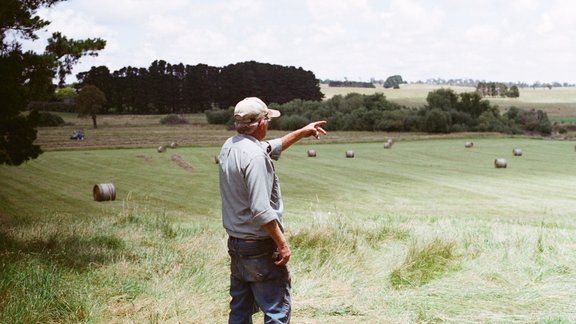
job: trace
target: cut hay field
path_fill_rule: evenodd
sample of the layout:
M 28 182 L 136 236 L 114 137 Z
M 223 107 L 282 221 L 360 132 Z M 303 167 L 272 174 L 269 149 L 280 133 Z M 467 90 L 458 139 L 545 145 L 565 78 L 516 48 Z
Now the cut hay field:
M 226 130 L 225 126 L 208 124 L 204 114 L 188 114 L 184 116 L 190 123 L 182 125 L 163 125 L 159 122 L 164 115 L 148 115 L 144 116 L 124 115 L 106 115 L 98 116 L 100 126 L 96 129 L 92 128 L 91 120 L 77 118 L 75 114 L 67 113 L 59 113 L 66 122 L 66 126 L 56 127 L 38 127 L 38 137 L 35 143 L 41 146 L 44 151 L 67 150 L 84 150 L 122 148 L 148 148 L 155 149 L 162 145 L 167 146 L 174 142 L 181 146 L 219 146 L 235 131 Z M 415 139 L 456 137 L 460 138 L 472 136 L 485 136 L 494 137 L 500 135 L 494 134 L 481 134 L 459 133 L 448 135 L 440 135 L 416 133 L 402 133 L 360 132 L 352 131 L 348 132 L 331 132 L 329 137 L 324 138 L 324 143 L 373 142 L 382 142 L 389 136 L 405 139 Z M 86 136 L 86 140 L 78 141 L 68 139 L 75 129 L 83 130 Z M 281 136 L 286 132 L 269 130 L 269 137 Z M 311 139 L 303 139 L 304 143 L 311 142 Z
M 338 141 L 330 142 L 330 136 L 291 147 L 276 164 L 285 200 L 285 225 L 294 256 L 289 264 L 293 277 L 293 323 L 404 323 L 408 322 L 495 323 L 571 323 L 576 321 L 576 202 L 574 192 L 576 156 L 574 142 L 523 138 L 472 137 L 419 139 L 416 135 L 405 135 L 390 149 L 382 149 L 386 134 L 373 135 L 368 142 L 358 143 L 340 132 Z M 155 141 L 135 148 L 49 150 L 38 159 L 17 167 L 0 167 L 0 323 L 54 322 L 129 323 L 226 323 L 228 304 L 228 259 L 225 248 L 225 235 L 220 223 L 217 167 L 213 159 L 219 148 L 211 144 L 180 147 L 157 154 Z M 96 183 L 113 183 L 116 190 L 116 201 L 94 202 L 91 190 Z M 501 156 L 509 162 L 507 169 L 495 169 L 492 161 Z M 522 148 L 523 157 L 511 156 L 514 147 Z M 317 158 L 307 158 L 306 149 L 316 149 Z M 355 158 L 345 158 L 346 150 L 354 150 Z M 474 148 L 464 148 L 464 141 L 474 141 Z M 232 133 L 220 130 L 218 140 Z

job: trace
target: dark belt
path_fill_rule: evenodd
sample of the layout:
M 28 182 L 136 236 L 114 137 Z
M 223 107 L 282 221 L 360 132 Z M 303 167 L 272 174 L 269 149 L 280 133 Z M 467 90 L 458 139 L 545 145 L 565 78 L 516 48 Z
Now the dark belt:
M 249 243 L 253 243 L 264 242 L 272 240 L 272 238 L 268 237 L 262 238 L 244 239 L 238 238 L 231 236 L 229 236 L 230 239 L 234 241 L 239 241 Z

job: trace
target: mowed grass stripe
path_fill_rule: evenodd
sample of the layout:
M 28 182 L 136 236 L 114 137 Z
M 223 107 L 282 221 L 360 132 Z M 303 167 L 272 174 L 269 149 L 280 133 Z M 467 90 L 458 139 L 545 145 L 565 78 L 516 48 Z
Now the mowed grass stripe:
M 61 160 L 56 154 L 45 159 L 41 158 L 18 167 L 7 167 L 1 171 L 3 184 L 1 192 L 2 197 L 9 197 L 14 203 L 3 204 L 3 210 L 10 214 L 37 216 L 44 212 L 77 213 L 90 214 L 96 210 L 81 203 L 84 191 L 87 187 L 88 197 L 92 198 L 92 186 L 84 179 L 86 170 L 80 169 L 68 159 Z
M 476 213 L 467 206 L 465 199 L 474 205 L 485 204 L 475 211 L 482 215 L 482 209 L 488 209 L 493 216 L 502 208 L 501 214 L 519 215 L 528 213 L 536 214 L 547 208 L 562 215 L 570 212 L 574 205 L 569 200 L 571 187 L 576 175 L 571 163 L 575 157 L 568 143 L 519 139 L 476 140 L 474 149 L 465 149 L 463 140 L 416 141 L 396 143 L 392 149 L 386 150 L 377 144 L 323 145 L 315 146 L 318 154 L 316 158 L 305 157 L 304 151 L 291 153 L 291 157 L 284 160 L 297 161 L 296 171 L 286 170 L 282 165 L 277 168 L 280 173 L 286 172 L 289 176 L 297 172 L 300 180 L 310 178 L 309 183 L 294 188 L 303 188 L 307 195 L 311 193 L 306 189 L 320 186 L 329 187 L 331 192 L 341 194 L 337 199 L 352 200 L 360 196 L 360 202 L 367 203 L 361 198 L 367 195 L 384 197 L 380 201 L 404 200 L 418 206 L 423 201 L 427 206 L 452 205 L 452 211 L 460 214 Z M 509 167 L 505 169 L 494 169 L 493 160 L 497 157 L 507 158 Z M 355 159 L 344 159 L 344 151 L 352 146 L 355 152 Z M 513 147 L 523 147 L 524 157 L 512 157 Z M 324 169 L 319 172 L 315 167 Z M 312 181 L 319 182 L 315 186 Z M 312 169 L 316 172 L 305 171 Z
M 569 143 L 520 139 L 476 139 L 474 148 L 464 149 L 463 140 L 451 140 L 397 142 L 392 149 L 385 150 L 379 143 L 357 144 L 316 144 L 317 158 L 308 158 L 305 153 L 308 146 L 298 145 L 288 151 L 276 164 L 287 200 L 303 201 L 314 200 L 333 201 L 348 209 L 366 206 L 370 209 L 377 207 L 379 203 L 430 206 L 451 205 L 461 215 L 463 202 L 452 203 L 452 200 L 467 200 L 475 204 L 491 204 L 510 209 L 536 208 L 557 203 L 560 213 L 568 212 L 561 206 L 569 204 L 570 188 L 576 176 L 573 165 L 574 155 Z M 160 154 L 151 149 L 75 151 L 65 152 L 48 152 L 39 159 L 16 168 L 3 167 L 4 197 L 17 189 L 24 205 L 44 204 L 45 208 L 57 201 L 74 209 L 80 205 L 95 206 L 91 196 L 92 186 L 97 183 L 115 183 L 118 201 L 128 197 L 140 201 L 145 201 L 154 208 L 175 209 L 197 215 L 216 216 L 218 211 L 217 165 L 212 161 L 218 147 L 174 149 Z M 508 169 L 495 169 L 492 162 L 495 157 L 505 157 L 508 162 Z M 193 170 L 185 170 L 170 158 L 177 153 Z M 521 147 L 525 154 L 521 157 L 512 157 L 513 147 Z M 344 152 L 349 149 L 354 149 L 355 158 L 345 158 Z M 35 206 L 26 206 L 32 211 Z

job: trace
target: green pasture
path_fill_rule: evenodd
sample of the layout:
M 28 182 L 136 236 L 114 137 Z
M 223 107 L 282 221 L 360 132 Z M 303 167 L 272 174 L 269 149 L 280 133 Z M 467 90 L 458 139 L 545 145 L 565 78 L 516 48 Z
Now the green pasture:
M 576 124 L 576 117 L 553 117 L 549 119 L 553 122 L 556 122 L 560 124 L 562 127 L 562 125 L 571 124 Z
M 574 195 L 576 153 L 573 142 L 523 138 L 414 139 L 397 141 L 391 149 L 384 149 L 382 142 L 325 144 L 321 141 L 308 141 L 290 148 L 275 165 L 281 181 L 285 205 L 285 226 L 293 254 L 290 266 L 293 277 L 293 323 L 448 322 L 567 323 L 576 321 L 576 202 Z M 0 166 L 0 323 L 61 322 L 122 323 L 126 322 L 225 323 L 228 309 L 228 260 L 220 217 L 217 166 L 214 161 L 218 146 L 181 147 L 157 154 L 155 147 L 127 149 L 50 151 L 19 167 Z M 116 189 L 116 201 L 96 202 L 91 195 L 94 184 L 113 183 Z M 508 168 L 495 169 L 494 158 L 506 158 Z M 512 149 L 518 147 L 524 152 L 522 157 L 513 157 Z M 315 149 L 318 157 L 307 158 L 306 150 Z M 353 150 L 355 158 L 345 158 L 346 150 Z M 464 142 L 474 141 L 474 148 L 464 148 Z

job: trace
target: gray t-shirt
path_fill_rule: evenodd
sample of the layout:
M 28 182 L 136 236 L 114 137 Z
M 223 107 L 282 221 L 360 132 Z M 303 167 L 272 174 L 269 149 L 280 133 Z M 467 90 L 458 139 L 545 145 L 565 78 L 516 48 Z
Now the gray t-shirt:
M 277 160 L 282 152 L 282 143 L 281 139 L 260 142 L 252 136 L 239 134 L 228 139 L 224 144 L 218 156 L 223 225 L 230 236 L 242 239 L 262 239 L 270 236 L 261 226 L 276 219 L 282 229 L 282 216 L 283 206 L 279 182 L 271 159 Z

